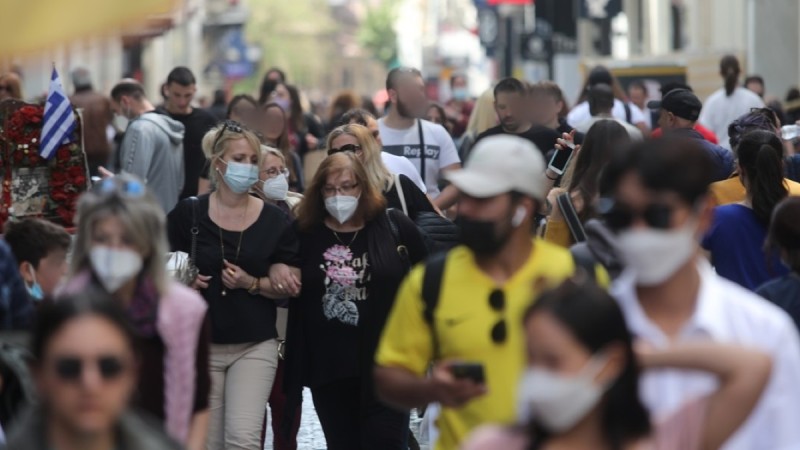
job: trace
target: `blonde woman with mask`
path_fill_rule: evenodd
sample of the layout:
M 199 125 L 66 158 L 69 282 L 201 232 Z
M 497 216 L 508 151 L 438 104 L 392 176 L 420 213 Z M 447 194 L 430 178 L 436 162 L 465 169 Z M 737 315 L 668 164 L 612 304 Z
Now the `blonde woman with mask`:
M 289 263 L 296 252 L 296 244 L 289 230 L 289 220 L 280 209 L 248 194 L 257 182 L 261 160 L 260 143 L 256 135 L 236 122 L 227 121 L 205 134 L 203 148 L 210 162 L 210 178 L 218 188 L 213 193 L 182 201 L 168 216 L 169 239 L 173 250 L 194 253 L 199 274 L 193 285 L 208 302 L 211 325 L 210 369 L 212 382 L 210 400 L 209 450 L 254 449 L 261 445 L 261 432 L 267 399 L 273 383 L 278 361 L 275 299 L 297 294 L 297 285 L 273 284 L 268 276 L 269 267 L 278 263 Z
M 285 157 L 281 151 L 273 147 L 261 145 L 262 161 L 260 168 L 258 182 L 254 185 L 253 190 L 261 199 L 268 203 L 274 204 L 288 214 L 291 219 L 294 219 L 293 211 L 303 198 L 302 194 L 290 191 L 290 170 L 288 169 Z
M 70 278 L 63 290 L 65 294 L 81 293 L 91 286 L 99 286 L 125 309 L 137 335 L 141 372 L 134 405 L 163 422 L 166 431 L 190 450 L 200 450 L 204 447 L 208 424 L 208 404 L 210 381 L 208 372 L 209 326 L 206 314 L 207 306 L 196 292 L 167 278 L 165 257 L 167 253 L 164 212 L 142 182 L 133 176 L 124 174 L 102 181 L 81 197 L 78 207 L 78 230 L 73 251 Z

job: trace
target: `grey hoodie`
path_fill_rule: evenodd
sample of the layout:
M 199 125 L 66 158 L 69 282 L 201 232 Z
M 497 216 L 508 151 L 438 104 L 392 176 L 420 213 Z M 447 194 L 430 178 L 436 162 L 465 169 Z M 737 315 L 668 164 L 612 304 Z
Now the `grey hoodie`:
M 118 156 L 121 170 L 141 178 L 166 212 L 170 212 L 177 203 L 184 184 L 184 154 L 183 150 L 184 126 L 170 117 L 153 112 L 149 112 L 130 122 L 120 147 Z

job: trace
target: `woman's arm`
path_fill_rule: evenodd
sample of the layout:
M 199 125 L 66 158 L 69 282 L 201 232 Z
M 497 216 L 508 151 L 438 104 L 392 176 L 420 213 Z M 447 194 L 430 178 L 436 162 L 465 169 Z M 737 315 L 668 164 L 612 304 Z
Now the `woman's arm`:
M 645 369 L 674 368 L 706 371 L 717 376 L 719 380 L 719 387 L 708 399 L 701 441 L 701 449 L 717 449 L 743 424 L 757 403 L 769 380 L 772 367 L 771 357 L 760 351 L 737 346 L 713 343 L 679 344 L 663 351 L 657 350 L 637 349 L 641 364 Z
M 186 446 L 187 450 L 205 450 L 210 413 L 208 409 L 204 410 L 195 412 L 191 420 L 190 431 Z

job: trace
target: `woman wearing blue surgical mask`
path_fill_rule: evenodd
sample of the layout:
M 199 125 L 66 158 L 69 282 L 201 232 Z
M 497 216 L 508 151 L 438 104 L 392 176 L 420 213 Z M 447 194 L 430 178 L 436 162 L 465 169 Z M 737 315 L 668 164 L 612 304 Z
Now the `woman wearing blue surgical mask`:
M 208 373 L 209 329 L 206 304 L 196 292 L 168 278 L 166 267 L 167 244 L 164 213 L 142 181 L 130 175 L 120 175 L 101 181 L 79 199 L 77 216 L 78 229 L 72 253 L 69 279 L 62 290 L 65 294 L 80 294 L 90 286 L 97 286 L 124 307 L 137 334 L 141 358 L 140 377 L 135 405 L 160 420 L 171 436 L 192 450 L 203 450 L 208 427 L 210 380 Z
M 205 134 L 203 148 L 209 160 L 211 179 L 218 188 L 213 193 L 182 201 L 168 216 L 168 232 L 172 250 L 193 254 L 199 273 L 193 285 L 207 301 L 211 323 L 211 339 L 210 360 L 211 383 L 208 449 L 259 448 L 264 410 L 273 381 L 278 361 L 275 299 L 296 293 L 293 286 L 272 283 L 268 275 L 271 264 L 292 263 L 296 243 L 289 232 L 289 220 L 279 208 L 251 195 L 250 191 L 258 181 L 261 160 L 260 143 L 256 135 L 235 122 L 227 121 Z
M 741 425 L 755 406 L 770 377 L 771 365 L 769 356 L 755 350 L 713 343 L 678 344 L 666 349 L 634 348 L 633 341 L 616 301 L 586 277 L 579 275 L 554 290 L 539 297 L 526 313 L 524 321 L 528 350 L 528 367 L 521 378 L 518 394 L 521 425 L 509 428 L 490 426 L 478 430 L 463 448 L 467 450 L 585 449 L 598 448 L 621 450 L 683 450 L 718 449 Z M 672 369 L 705 371 L 719 378 L 719 387 L 710 394 L 688 401 L 677 411 L 664 419 L 652 420 L 639 398 L 639 368 L 646 370 Z
M 329 450 L 379 449 L 396 450 L 407 449 L 408 415 L 391 409 L 377 400 L 372 385 L 373 354 L 399 285 L 411 266 L 426 256 L 425 245 L 417 228 L 402 212 L 386 209 L 386 201 L 379 188 L 373 184 L 355 152 L 342 151 L 327 157 L 321 164 L 298 208 L 296 227 L 298 234 L 303 285 L 301 295 L 290 302 L 287 341 L 285 386 L 290 399 L 288 414 L 292 417 L 303 386 L 311 388 L 315 408 L 324 432 Z

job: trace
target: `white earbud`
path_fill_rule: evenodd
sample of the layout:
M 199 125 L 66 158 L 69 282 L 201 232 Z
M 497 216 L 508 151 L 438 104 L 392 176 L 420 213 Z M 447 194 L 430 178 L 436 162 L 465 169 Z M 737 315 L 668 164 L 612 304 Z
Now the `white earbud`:
M 527 213 L 527 212 L 526 208 L 522 206 L 518 206 L 518 207 L 512 219 L 511 223 L 514 228 L 515 228 L 521 225 L 524 220 Z

